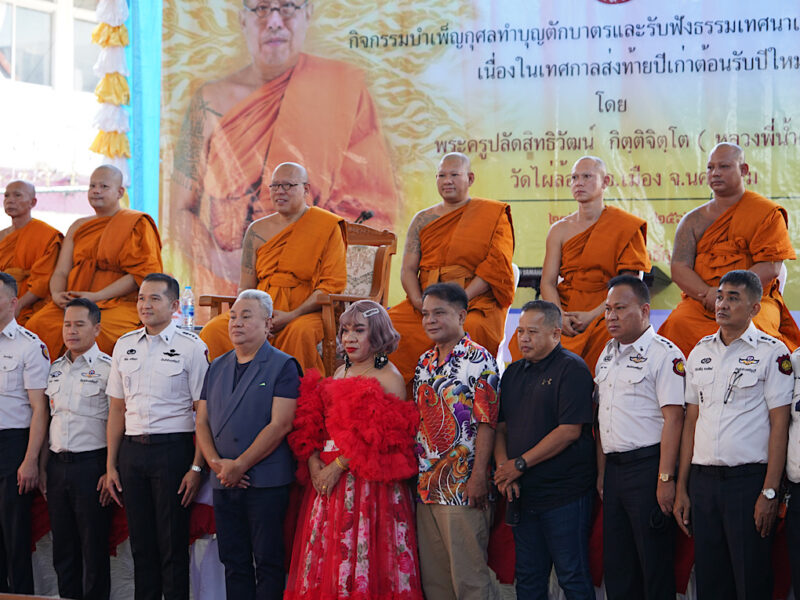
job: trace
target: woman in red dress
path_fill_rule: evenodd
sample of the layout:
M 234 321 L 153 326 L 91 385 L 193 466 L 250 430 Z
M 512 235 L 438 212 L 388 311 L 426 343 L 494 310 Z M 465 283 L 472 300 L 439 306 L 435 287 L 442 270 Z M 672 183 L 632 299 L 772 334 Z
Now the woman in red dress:
M 293 432 L 287 438 L 298 459 L 298 479 L 307 485 L 298 521 L 285 599 L 422 600 L 411 490 L 404 480 L 417 475 L 417 463 L 413 448 L 419 417 L 414 403 L 405 401 L 405 386 L 401 375 L 385 356 L 395 350 L 399 337 L 382 305 L 364 299 L 351 305 L 340 317 L 339 340 L 346 354 L 346 363 L 338 369 L 332 378 L 324 379 L 314 369 L 302 378 Z

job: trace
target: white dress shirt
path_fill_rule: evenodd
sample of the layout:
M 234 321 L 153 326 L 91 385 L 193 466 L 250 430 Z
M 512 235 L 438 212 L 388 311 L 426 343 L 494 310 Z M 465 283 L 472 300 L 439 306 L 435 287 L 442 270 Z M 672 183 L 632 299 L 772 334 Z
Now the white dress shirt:
M 46 347 L 36 335 L 18 324 L 13 318 L 0 333 L 0 430 L 29 428 L 33 411 L 26 390 L 42 390 L 46 388 L 50 363 Z
M 157 335 L 148 335 L 143 328 L 130 332 L 119 339 L 114 348 L 107 392 L 110 397 L 123 398 L 125 402 L 125 434 L 130 435 L 194 432 L 193 402 L 199 400 L 203 382 L 208 366 L 206 345 L 196 334 L 178 328 L 174 321 Z
M 106 388 L 111 366 L 111 357 L 99 350 L 95 344 L 73 362 L 68 357 L 69 351 L 54 362 L 51 367 L 46 391 L 49 401 L 51 417 L 49 432 L 50 449 L 54 452 L 83 452 L 106 448 L 106 426 L 108 415 L 108 399 Z
M 597 362 L 595 379 L 598 405 L 598 417 L 603 453 L 624 452 L 660 443 L 664 420 L 661 408 L 668 405 L 684 406 L 684 357 L 678 348 L 669 340 L 656 334 L 651 325 L 633 344 L 621 345 L 615 340 L 609 341 Z
M 794 351 L 791 357 L 794 376 L 794 391 L 792 405 L 786 468 L 787 475 L 790 480 L 795 483 L 800 483 L 800 370 L 800 347 Z M 800 501 L 799 498 L 794 501 Z
M 700 405 L 694 440 L 693 464 L 723 466 L 733 466 L 755 463 L 767 463 L 770 428 L 769 410 L 791 403 L 794 382 L 788 350 L 784 343 L 760 331 L 751 323 L 743 335 L 726 346 L 721 340 L 719 331 L 700 340 L 690 354 L 687 362 L 686 403 Z

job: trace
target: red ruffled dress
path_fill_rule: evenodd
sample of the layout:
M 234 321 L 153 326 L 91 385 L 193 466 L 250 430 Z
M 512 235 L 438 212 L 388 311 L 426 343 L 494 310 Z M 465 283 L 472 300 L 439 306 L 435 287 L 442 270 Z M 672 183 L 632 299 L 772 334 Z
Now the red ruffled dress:
M 287 439 L 298 459 L 298 480 L 306 486 L 294 541 L 290 571 L 284 599 L 422 600 L 412 495 L 405 480 L 417 474 L 417 463 L 412 446 L 420 418 L 415 405 L 386 394 L 375 378 L 322 379 L 317 371 L 312 370 L 302 379 L 293 431 Z M 330 497 L 318 494 L 309 481 L 307 460 L 316 450 L 327 465 L 341 454 L 349 459 L 349 470 L 341 476 Z

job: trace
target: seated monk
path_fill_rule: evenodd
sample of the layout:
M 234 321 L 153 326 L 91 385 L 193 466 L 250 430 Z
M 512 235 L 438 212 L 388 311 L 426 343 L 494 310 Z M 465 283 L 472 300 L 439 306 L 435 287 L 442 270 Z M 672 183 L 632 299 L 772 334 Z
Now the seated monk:
M 782 298 L 777 280 L 783 260 L 796 259 L 787 228 L 788 216 L 784 208 L 756 193 L 745 190 L 744 178 L 749 171 L 742 148 L 732 143 L 720 143 L 711 150 L 707 166 L 708 183 L 713 193 L 713 199 L 686 214 L 677 226 L 671 263 L 672 280 L 682 289 L 682 299 L 657 332 L 673 341 L 687 356 L 701 338 L 717 331 L 714 308 L 720 278 L 730 270 L 747 269 L 757 273 L 764 288 L 760 311 L 753 319 L 754 325 L 769 335 L 782 340 L 792 352 L 800 343 L 800 332 Z
M 64 349 L 61 331 L 65 306 L 73 298 L 83 297 L 95 302 L 102 310 L 101 331 L 96 341 L 101 351 L 111 355 L 115 343 L 121 335 L 136 328 L 140 323 L 136 307 L 138 286 L 147 274 L 162 271 L 160 235 L 151 216 L 138 211 L 122 208 L 119 203 L 125 191 L 122 182 L 122 174 L 115 166 L 103 165 L 92 172 L 88 193 L 89 202 L 96 214 L 78 219 L 70 227 L 64 239 L 50 283 L 51 300 L 28 320 L 27 328 L 36 333 L 47 346 L 52 360 L 59 357 Z
M 341 218 L 325 210 L 308 205 L 311 190 L 305 168 L 295 163 L 284 163 L 275 168 L 269 188 L 271 199 L 277 212 L 253 222 L 244 235 L 239 290 L 255 288 L 268 292 L 273 300 L 272 335 L 271 344 L 297 359 L 303 369 L 316 368 L 322 372 L 325 368 L 316 346 L 323 339 L 323 325 L 317 298 L 322 294 L 342 293 L 346 284 L 346 259 Z M 229 313 L 216 316 L 202 329 L 200 336 L 207 345 L 211 360 L 234 348 L 228 336 Z
M 37 203 L 35 188 L 31 182 L 16 180 L 7 184 L 4 196 L 4 207 L 6 214 L 12 219 L 12 225 L 0 232 L 0 269 L 14 277 L 17 282 L 18 292 L 18 299 L 15 317 L 19 325 L 25 325 L 32 314 L 43 306 L 50 294 L 49 283 L 55 267 L 63 236 L 58 230 L 39 220 L 32 218 L 31 211 Z
M 408 298 L 389 310 L 394 327 L 401 335 L 398 349 L 389 357 L 408 383 L 412 380 L 420 355 L 432 346 L 421 325 L 422 290 L 437 282 L 456 282 L 463 286 L 469 299 L 468 310 L 464 328 L 473 340 L 495 355 L 503 337 L 506 314 L 514 296 L 514 277 L 512 266 L 514 235 L 509 204 L 469 196 L 469 189 L 475 177 L 468 157 L 460 153 L 449 153 L 441 159 L 436 177 L 441 202 L 416 214 L 408 229 L 401 270 L 401 282 Z
M 314 7 L 312 1 L 279 2 L 258 0 L 245 0 L 237 16 L 251 61 L 242 68 L 201 86 L 190 102 L 175 153 L 169 206 L 175 211 L 167 222 L 166 240 L 173 252 L 184 254 L 196 289 L 212 289 L 219 293 L 233 293 L 239 273 L 243 235 L 251 222 L 276 210 L 268 193 L 269 175 L 277 165 L 289 161 L 303 164 L 308 168 L 309 205 L 323 208 L 353 222 L 364 211 L 372 212 L 371 227 L 394 229 L 398 200 L 393 171 L 376 110 L 362 71 L 347 63 L 302 52 Z
M 605 163 L 597 157 L 585 156 L 574 163 L 571 174 L 571 191 L 578 205 L 578 210 L 553 224 L 548 233 L 541 280 L 541 298 L 561 307 L 563 318 L 561 343 L 563 347 L 583 357 L 592 373 L 597 360 L 610 337 L 605 325 L 604 314 L 608 280 L 620 274 L 640 275 L 640 271 L 648 272 L 651 266 L 646 247 L 646 221 L 616 207 L 604 205 L 604 194 L 609 182 Z M 509 345 L 513 361 L 521 358 L 515 334 Z

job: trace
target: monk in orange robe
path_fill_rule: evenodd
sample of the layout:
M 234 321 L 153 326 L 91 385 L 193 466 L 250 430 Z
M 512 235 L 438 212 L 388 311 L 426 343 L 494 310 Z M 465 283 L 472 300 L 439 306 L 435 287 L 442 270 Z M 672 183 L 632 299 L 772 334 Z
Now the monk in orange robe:
M 389 358 L 403 376 L 407 384 L 413 377 L 420 355 L 432 346 L 421 325 L 421 292 L 429 285 L 439 282 L 456 282 L 463 286 L 469 299 L 468 310 L 464 328 L 473 340 L 495 355 L 503 335 L 507 311 L 513 299 L 515 282 L 512 267 L 514 235 L 509 204 L 469 196 L 469 188 L 474 180 L 469 158 L 459 152 L 443 156 L 437 174 L 437 186 L 442 202 L 417 213 L 409 226 L 401 269 L 401 280 L 407 299 L 388 310 L 394 326 L 401 336 L 398 348 Z
M 269 189 L 277 212 L 253 222 L 244 236 L 239 291 L 255 288 L 268 292 L 273 299 L 272 345 L 296 358 L 304 370 L 314 368 L 325 371 L 317 345 L 323 338 L 323 327 L 318 296 L 343 292 L 346 284 L 346 257 L 341 218 L 320 208 L 308 206 L 311 191 L 305 168 L 296 163 L 283 163 L 274 171 Z M 211 360 L 233 348 L 228 335 L 229 312 L 211 319 L 199 335 L 207 343 Z
M 777 279 L 783 260 L 792 260 L 796 258 L 788 232 L 788 218 L 786 210 L 777 204 L 751 191 L 745 191 L 744 178 L 749 171 L 742 148 L 733 144 L 723 142 L 711 150 L 707 166 L 708 180 L 713 193 L 713 199 L 685 215 L 677 227 L 671 263 L 672 279 L 682 290 L 682 299 L 659 329 L 659 333 L 671 340 L 687 355 L 701 338 L 717 331 L 714 308 L 720 278 L 730 270 L 747 269 L 756 273 L 761 280 L 764 292 L 761 302 L 761 310 L 753 319 L 753 323 L 764 332 L 783 341 L 792 351 L 800 345 L 800 332 L 783 300 Z
M 204 293 L 233 293 L 237 281 L 243 234 L 251 222 L 274 211 L 266 189 L 270 172 L 281 162 L 295 162 L 305 165 L 309 171 L 310 205 L 321 207 L 352 221 L 368 210 L 372 214 L 371 227 L 393 229 L 399 202 L 392 167 L 372 99 L 367 89 L 363 72 L 345 63 L 301 53 L 312 11 L 311 1 L 294 10 L 291 3 L 270 9 L 262 16 L 248 4 L 240 10 L 239 19 L 252 62 L 239 71 L 201 87 L 191 102 L 176 151 L 166 226 L 169 245 L 192 261 L 192 282 Z
M 55 267 L 63 236 L 58 230 L 39 220 L 32 218 L 31 211 L 37 202 L 36 194 L 34 185 L 27 181 L 17 180 L 7 184 L 4 196 L 4 208 L 6 213 L 12 220 L 12 225 L 0 232 L 0 270 L 12 275 L 17 280 L 18 290 L 18 300 L 15 318 L 19 324 L 24 325 L 33 313 L 42 307 L 50 296 L 49 283 Z
M 28 320 L 27 328 L 36 333 L 47 346 L 52 359 L 59 357 L 64 349 L 61 330 L 65 305 L 73 298 L 84 297 L 94 301 L 102 311 L 100 334 L 96 341 L 103 352 L 110 354 L 118 337 L 136 328 L 140 323 L 136 306 L 138 288 L 146 274 L 163 271 L 161 256 L 161 241 L 154 220 L 146 213 L 122 208 L 119 203 L 124 193 L 121 171 L 110 165 L 103 165 L 91 174 L 88 198 L 95 215 L 78 219 L 70 227 L 65 237 L 50 284 L 51 300 Z
M 548 233 L 541 282 L 541 297 L 561 307 L 563 320 L 562 331 L 562 346 L 583 357 L 592 373 L 599 355 L 610 338 L 605 325 L 604 314 L 608 280 L 620 274 L 639 275 L 650 270 L 651 265 L 646 248 L 646 221 L 615 207 L 605 205 L 603 197 L 609 181 L 605 163 L 597 157 L 586 156 L 575 162 L 571 174 L 571 190 L 579 209 L 553 225 Z M 517 361 L 521 356 L 515 334 L 509 345 L 512 358 Z

